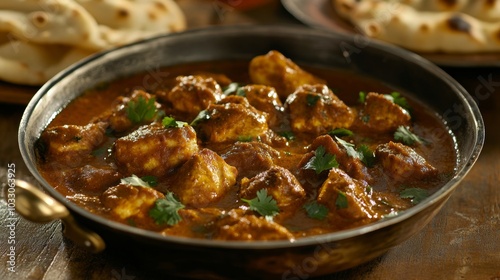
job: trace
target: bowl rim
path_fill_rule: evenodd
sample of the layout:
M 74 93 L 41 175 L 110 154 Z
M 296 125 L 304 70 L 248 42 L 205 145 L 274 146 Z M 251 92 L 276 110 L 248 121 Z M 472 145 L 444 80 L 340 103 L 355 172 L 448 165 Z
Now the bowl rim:
M 471 116 L 475 123 L 473 136 L 474 142 L 470 155 L 466 157 L 468 159 L 449 181 L 434 193 L 418 204 L 389 218 L 384 218 L 378 221 L 359 227 L 324 234 L 298 238 L 292 241 L 288 240 L 270 241 L 227 241 L 211 240 L 174 236 L 166 236 L 159 233 L 122 224 L 91 213 L 70 201 L 57 191 L 41 176 L 34 163 L 30 161 L 29 151 L 25 144 L 26 138 L 26 127 L 34 110 L 44 95 L 73 72 L 86 64 L 104 59 L 108 56 L 114 55 L 114 59 L 120 58 L 120 54 L 125 54 L 127 50 L 160 41 L 178 38 L 189 38 L 200 34 L 217 36 L 223 34 L 261 35 L 275 33 L 290 36 L 297 36 L 297 34 L 314 37 L 325 37 L 349 40 L 353 35 L 337 33 L 295 25 L 234 25 L 230 26 L 215 26 L 191 29 L 183 32 L 161 35 L 104 51 L 90 56 L 74 64 L 57 74 L 40 88 L 28 104 L 23 114 L 18 131 L 18 144 L 23 159 L 29 170 L 40 185 L 54 198 L 65 205 L 71 212 L 97 223 L 112 230 L 146 238 L 158 242 L 166 242 L 201 247 L 257 250 L 264 249 L 274 249 L 323 244 L 347 239 L 362 235 L 396 224 L 413 216 L 450 195 L 470 170 L 479 156 L 484 143 L 485 134 L 484 123 L 478 107 L 472 97 L 460 84 L 440 68 L 424 58 L 414 53 L 386 43 L 370 40 L 369 47 L 400 58 L 424 68 L 444 81 L 457 95 L 464 103 L 469 105 Z

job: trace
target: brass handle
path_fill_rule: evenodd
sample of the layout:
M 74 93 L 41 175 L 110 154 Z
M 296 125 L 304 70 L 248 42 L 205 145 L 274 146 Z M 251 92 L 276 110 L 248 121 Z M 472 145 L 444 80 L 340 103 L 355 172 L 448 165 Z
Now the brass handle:
M 16 210 L 21 216 L 33 222 L 46 223 L 57 219 L 61 219 L 63 224 L 63 234 L 77 245 L 81 246 L 94 253 L 100 252 L 105 249 L 105 244 L 102 238 L 97 234 L 79 225 L 64 205 L 60 203 L 31 184 L 22 180 L 16 180 L 16 202 L 15 206 Z

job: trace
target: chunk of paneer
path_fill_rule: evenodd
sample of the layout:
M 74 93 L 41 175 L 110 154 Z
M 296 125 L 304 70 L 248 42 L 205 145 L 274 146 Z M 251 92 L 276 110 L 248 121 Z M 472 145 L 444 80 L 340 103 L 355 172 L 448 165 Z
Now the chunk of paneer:
M 199 208 L 204 207 L 219 200 L 229 192 L 232 187 L 236 184 L 237 169 L 227 163 L 216 153 L 209 149 L 202 149 L 200 152 L 194 155 L 176 171 L 173 177 L 171 189 L 183 204 L 187 206 Z
M 245 95 L 250 104 L 258 110 L 265 112 L 269 115 L 268 119 L 268 123 L 270 127 L 279 127 L 284 112 L 284 108 L 282 103 L 277 93 L 273 87 L 262 85 L 247 85 L 241 88 L 241 92 Z
M 107 124 L 103 122 L 96 122 L 84 126 L 74 125 L 67 125 L 52 127 L 45 130 L 41 135 L 37 144 L 38 151 L 42 159 L 53 162 L 56 161 L 68 167 L 76 167 L 86 162 L 92 158 L 92 151 L 105 141 L 106 138 L 105 133 Z
M 412 148 L 405 145 L 403 143 L 391 142 L 379 145 L 376 149 L 375 154 L 377 161 L 381 163 L 385 173 L 391 177 L 394 181 L 399 183 L 427 179 L 431 178 L 437 175 L 437 169 L 430 164 Z
M 184 115 L 187 121 L 191 121 L 197 116 L 199 112 L 207 108 L 211 104 L 216 103 L 222 98 L 222 91 L 220 86 L 213 78 L 194 75 L 187 76 L 178 76 L 176 79 L 176 84 L 171 90 L 163 91 L 158 91 L 157 95 L 160 101 L 167 103 L 176 111 Z
M 113 103 L 112 109 L 97 118 L 97 120 L 103 121 L 109 123 L 109 127 L 112 131 L 120 133 L 131 129 L 135 126 L 150 123 L 156 118 L 158 112 L 161 108 L 161 104 L 156 101 L 156 97 L 142 90 L 135 90 L 129 97 L 121 96 L 116 99 Z M 155 100 L 150 110 L 155 111 L 155 113 L 137 122 L 137 120 L 132 121 L 128 114 L 129 107 L 140 103 L 144 105 L 138 105 L 145 108 L 148 103 L 151 99 Z
M 328 207 L 330 211 L 329 214 L 331 220 L 345 221 L 346 223 L 355 225 L 358 223 L 365 223 L 379 218 L 377 213 L 372 209 L 375 204 L 367 190 L 366 186 L 356 179 L 352 179 L 349 175 L 339 168 L 334 168 L 330 170 L 327 178 L 320 188 L 317 199 L 319 203 L 323 204 Z
M 284 168 L 277 166 L 273 166 L 268 170 L 260 173 L 252 178 L 244 178 L 241 180 L 240 197 L 246 199 L 252 199 L 256 197 L 259 190 L 266 189 L 268 194 L 272 196 L 276 201 L 281 213 L 287 213 L 294 212 L 298 206 L 302 203 L 306 195 L 306 193 L 299 182 L 291 172 Z
M 250 61 L 249 68 L 249 74 L 253 83 L 267 85 L 275 88 L 281 100 L 284 100 L 299 87 L 306 84 L 324 84 L 325 81 L 305 71 L 278 51 L 270 51 L 265 55 L 257 56 Z
M 113 152 L 117 166 L 120 172 L 127 176 L 134 174 L 138 176 L 146 176 L 148 175 L 160 177 L 165 176 L 168 172 L 184 163 L 195 154 L 199 151 L 197 140 L 196 133 L 191 126 L 174 127 L 166 128 L 159 123 L 155 122 L 148 125 L 142 126 L 128 135 L 120 138 L 115 141 Z
M 288 109 L 290 113 L 290 118 L 292 131 L 299 133 L 308 133 L 318 135 L 326 133 L 331 130 L 337 128 L 349 128 L 355 119 L 355 112 L 345 104 L 324 84 L 318 84 L 314 85 L 305 85 L 300 87 L 286 99 L 285 105 Z
M 202 140 L 214 143 L 219 143 L 224 142 L 235 141 L 242 139 L 256 138 L 264 134 L 268 131 L 267 118 L 267 114 L 256 109 L 248 104 L 228 102 L 228 103 L 210 105 L 202 117 L 197 120 L 194 125 L 199 136 Z
M 274 160 L 280 156 L 279 152 L 265 143 L 257 142 L 235 142 L 228 150 L 221 153 L 222 158 L 229 164 L 236 167 L 238 170 L 238 175 L 237 180 L 239 181 L 244 177 L 251 178 L 258 174 L 267 170 L 275 165 Z
M 233 240 L 244 241 L 267 240 L 294 240 L 294 237 L 286 228 L 279 224 L 265 218 L 246 214 L 240 209 L 236 209 L 228 212 L 228 215 L 222 218 L 215 223 L 215 231 L 213 237 L 216 240 Z
M 162 193 L 152 188 L 135 186 L 124 184 L 119 184 L 119 185 L 111 187 L 104 192 L 101 196 L 101 200 L 104 206 L 109 209 L 109 214 L 114 218 L 120 221 L 125 221 L 132 217 L 137 218 L 134 220 L 140 220 L 149 217 L 149 211 L 157 199 L 165 197 Z
M 408 111 L 393 102 L 392 100 L 388 99 L 382 94 L 371 92 L 367 94 L 363 108 L 360 112 L 360 121 L 362 125 L 374 132 L 378 132 L 382 133 L 395 131 L 400 126 L 406 126 L 410 125 L 411 116 Z
M 65 171 L 61 171 L 64 178 L 65 185 L 70 189 L 79 192 L 92 193 L 97 194 L 101 194 L 105 189 L 111 185 L 114 185 L 118 183 L 121 177 L 121 175 L 114 169 L 108 166 L 98 167 L 91 165 L 84 165 L 84 166 L 75 168 Z

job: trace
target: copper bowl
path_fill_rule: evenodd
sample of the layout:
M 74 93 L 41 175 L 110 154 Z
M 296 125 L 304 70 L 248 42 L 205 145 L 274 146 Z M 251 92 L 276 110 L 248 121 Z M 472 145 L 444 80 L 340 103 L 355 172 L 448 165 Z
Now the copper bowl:
M 95 55 L 67 69 L 46 83 L 37 93 L 26 108 L 19 128 L 19 146 L 26 165 L 46 192 L 70 212 L 61 216 L 69 232 L 69 237 L 95 251 L 106 250 L 129 256 L 137 256 L 136 261 L 153 269 L 174 275 L 207 279 L 264 278 L 300 279 L 327 274 L 353 267 L 373 259 L 409 238 L 424 227 L 442 207 L 477 159 L 484 141 L 484 125 L 478 108 L 472 98 L 459 84 L 438 67 L 419 56 L 399 48 L 369 40 L 363 37 L 344 35 L 298 27 L 268 26 L 234 26 L 194 30 L 155 38 L 122 47 Z M 272 49 L 278 50 L 297 63 L 342 69 L 379 80 L 393 87 L 402 89 L 429 106 L 441 115 L 455 135 L 458 161 L 453 177 L 435 193 L 414 207 L 392 218 L 385 219 L 359 228 L 299 239 L 293 242 L 283 241 L 229 242 L 167 236 L 117 223 L 95 215 L 73 204 L 49 185 L 37 170 L 34 143 L 55 114 L 86 89 L 97 84 L 133 74 L 165 66 L 194 62 L 235 59 L 247 59 L 265 53 Z M 36 212 L 36 203 L 30 204 L 28 196 L 28 203 L 23 203 L 27 214 Z M 464 109 L 459 114 L 453 110 L 457 105 Z

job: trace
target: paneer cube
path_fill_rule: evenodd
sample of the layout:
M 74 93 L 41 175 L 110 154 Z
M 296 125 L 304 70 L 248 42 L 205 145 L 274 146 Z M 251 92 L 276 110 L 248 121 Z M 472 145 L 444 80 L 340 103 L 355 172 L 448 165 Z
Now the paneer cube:
M 316 135 L 324 134 L 333 129 L 338 128 L 349 128 L 355 119 L 355 112 L 342 101 L 324 84 L 317 84 L 315 85 L 305 85 L 300 87 L 292 94 L 287 99 L 285 105 L 288 109 L 290 113 L 291 125 L 292 130 L 297 133 L 308 133 Z
M 170 189 L 173 191 L 182 203 L 188 206 L 199 208 L 204 207 L 219 200 L 230 191 L 231 188 L 235 186 L 237 173 L 237 169 L 229 165 L 217 154 L 211 150 L 203 148 L 200 152 L 194 155 L 176 171 L 172 180 L 173 184 Z
M 257 56 L 251 60 L 249 67 L 249 74 L 253 83 L 267 85 L 275 88 L 280 98 L 284 100 L 299 87 L 306 84 L 324 84 L 325 82 L 321 79 L 305 71 L 278 51 L 270 51 L 265 55 Z
M 198 152 L 198 147 L 196 133 L 193 128 L 189 126 L 167 128 L 156 122 L 149 125 L 143 126 L 130 134 L 115 141 L 114 150 L 113 152 L 119 171 L 127 176 L 134 174 L 140 177 L 149 175 L 160 177 L 165 176 L 168 172 L 184 163 L 195 154 Z

